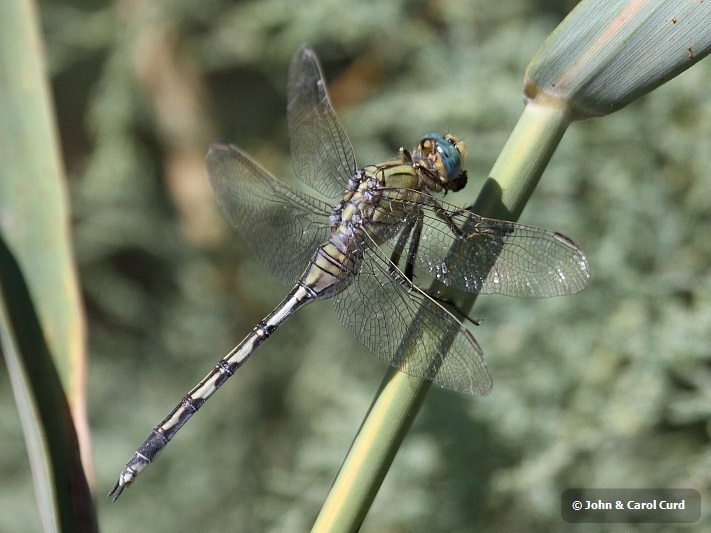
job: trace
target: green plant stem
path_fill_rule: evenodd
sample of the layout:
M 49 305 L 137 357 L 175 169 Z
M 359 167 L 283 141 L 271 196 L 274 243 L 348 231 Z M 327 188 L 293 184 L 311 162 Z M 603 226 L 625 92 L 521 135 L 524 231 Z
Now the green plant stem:
M 316 532 L 342 532 L 358 530 L 396 454 L 430 387 L 430 382 L 389 369 L 332 487 L 312 530 Z M 569 111 L 553 100 L 542 103 L 529 103 L 496 162 L 471 210 L 485 216 L 515 220 L 519 216 L 571 120 Z M 474 294 L 457 303 L 467 313 L 476 299 Z
M 541 103 L 529 103 L 494 165 L 477 199 L 470 209 L 479 214 L 490 217 L 516 221 L 534 190 L 543 172 L 572 119 L 568 110 L 555 100 Z

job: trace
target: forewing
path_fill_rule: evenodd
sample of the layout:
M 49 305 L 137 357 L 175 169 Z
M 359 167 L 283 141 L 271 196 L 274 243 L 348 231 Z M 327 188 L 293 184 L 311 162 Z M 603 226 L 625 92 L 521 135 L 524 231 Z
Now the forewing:
M 421 210 L 424 218 L 422 231 L 415 262 L 417 267 L 434 278 L 451 287 L 473 293 L 496 294 L 529 298 L 538 298 L 571 294 L 583 290 L 590 281 L 589 264 L 584 254 L 576 244 L 562 234 L 536 227 L 482 217 L 466 210 L 438 201 L 426 193 L 408 190 L 398 192 L 397 199 L 388 198 L 386 205 L 388 213 Z
M 328 205 L 306 194 L 286 186 L 235 146 L 224 143 L 215 143 L 210 147 L 206 160 L 208 175 L 219 205 L 225 215 L 242 236 L 251 250 L 271 275 L 284 284 L 291 284 L 300 277 L 318 245 L 326 240 L 330 232 L 328 221 L 330 210 Z
M 289 98 L 287 112 L 293 163 L 296 176 L 311 187 L 330 198 L 339 197 L 358 168 L 351 144 L 338 119 L 330 103 L 322 73 L 316 56 L 313 50 L 307 46 L 302 46 L 293 59 L 289 70 L 288 93 Z
M 380 359 L 407 374 L 430 380 L 446 388 L 470 394 L 483 395 L 491 391 L 491 377 L 476 340 L 461 322 L 449 311 L 407 280 L 372 242 L 365 236 L 361 246 L 364 252 L 353 281 L 345 290 L 334 297 L 334 305 L 338 316 L 355 337 Z M 401 351 L 407 342 L 411 352 L 404 356 Z

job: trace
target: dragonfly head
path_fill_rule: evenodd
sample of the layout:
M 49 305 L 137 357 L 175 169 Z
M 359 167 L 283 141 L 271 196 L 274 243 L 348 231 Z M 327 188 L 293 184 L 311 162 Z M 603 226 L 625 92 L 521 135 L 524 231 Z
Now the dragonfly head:
M 459 191 L 467 184 L 467 174 L 462 169 L 463 160 L 466 156 L 466 147 L 463 141 L 450 134 L 443 136 L 437 133 L 427 133 L 421 140 L 418 146 L 417 151 L 430 162 L 431 166 L 437 173 L 440 186 L 446 190 Z

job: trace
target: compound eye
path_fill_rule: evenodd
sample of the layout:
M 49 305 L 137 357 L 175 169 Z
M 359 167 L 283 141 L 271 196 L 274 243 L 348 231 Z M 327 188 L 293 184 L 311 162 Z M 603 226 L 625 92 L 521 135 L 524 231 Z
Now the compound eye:
M 456 179 L 462 171 L 462 159 L 460 151 L 457 149 L 456 142 L 453 143 L 450 139 L 442 138 L 436 142 L 436 152 L 445 175 L 446 179 L 450 181 Z
M 428 133 L 421 140 L 418 148 L 423 155 L 430 159 L 432 166 L 436 169 L 442 184 L 445 188 L 450 189 L 452 182 L 458 179 L 462 173 L 462 163 L 466 150 L 464 143 L 457 138 L 449 134 L 443 136 L 437 133 Z
M 459 153 L 462 160 L 466 157 L 467 153 L 466 145 L 463 141 L 456 137 L 450 134 L 444 136 L 445 140 L 453 145 Z

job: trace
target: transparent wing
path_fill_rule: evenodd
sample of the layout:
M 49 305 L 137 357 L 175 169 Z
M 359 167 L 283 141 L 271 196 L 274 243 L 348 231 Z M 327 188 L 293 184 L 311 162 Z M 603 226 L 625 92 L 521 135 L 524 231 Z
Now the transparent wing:
M 307 46 L 302 46 L 293 59 L 289 70 L 288 87 L 289 101 L 287 111 L 293 163 L 296 176 L 305 183 L 329 198 L 334 198 L 341 195 L 349 180 L 357 170 L 357 164 L 351 144 L 338 119 L 330 103 L 320 67 L 314 51 Z
M 584 254 L 576 244 L 562 234 L 531 226 L 482 217 L 471 212 L 437 200 L 427 193 L 410 190 L 385 189 L 380 192 L 388 198 L 381 202 L 382 218 L 393 218 L 393 213 L 406 213 L 419 212 L 423 217 L 423 225 L 414 265 L 434 278 L 451 287 L 473 293 L 500 294 L 517 297 L 538 298 L 571 294 L 585 289 L 590 279 L 589 264 Z
M 271 275 L 284 284 L 292 284 L 300 277 L 318 245 L 326 240 L 330 232 L 328 221 L 330 206 L 306 194 L 286 186 L 235 146 L 224 143 L 215 143 L 210 147 L 206 160 L 208 175 L 219 205 L 225 215 L 242 236 L 251 250 Z
M 444 387 L 470 394 L 482 395 L 490 393 L 492 384 L 489 371 L 478 344 L 473 336 L 455 316 L 421 290 L 411 284 L 368 237 L 364 235 L 364 255 L 352 283 L 342 292 L 334 296 L 334 305 L 338 316 L 355 337 L 374 354 L 387 363 L 410 375 L 430 380 Z M 407 339 L 412 340 L 413 352 L 404 357 L 397 351 Z

